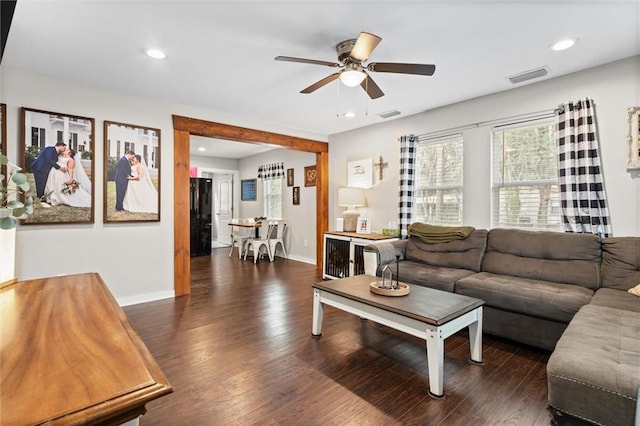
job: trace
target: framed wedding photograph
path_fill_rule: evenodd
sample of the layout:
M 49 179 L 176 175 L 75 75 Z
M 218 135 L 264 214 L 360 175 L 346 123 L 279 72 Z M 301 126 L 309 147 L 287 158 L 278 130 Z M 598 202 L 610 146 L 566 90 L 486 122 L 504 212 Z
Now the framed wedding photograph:
M 21 140 L 19 144 L 19 154 L 20 164 L 31 186 L 29 193 L 36 200 L 33 213 L 20 222 L 25 225 L 42 224 L 86 224 L 94 222 L 94 149 L 95 127 L 93 118 L 21 107 Z
M 294 185 L 294 169 L 292 168 L 288 169 L 287 168 L 286 174 L 287 182 L 287 186 L 289 187 L 293 187 Z
M 103 219 L 104 223 L 126 222 L 160 222 L 160 215 L 161 172 L 160 153 L 161 133 L 160 129 L 111 121 L 104 121 L 104 210 Z
M 308 166 L 304 167 L 304 186 L 307 187 L 316 186 L 316 178 L 317 176 L 316 165 L 311 165 L 313 166 Z

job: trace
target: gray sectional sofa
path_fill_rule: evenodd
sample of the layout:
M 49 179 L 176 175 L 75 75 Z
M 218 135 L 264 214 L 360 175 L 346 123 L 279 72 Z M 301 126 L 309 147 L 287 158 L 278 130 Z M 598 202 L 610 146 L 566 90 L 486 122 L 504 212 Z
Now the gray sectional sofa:
M 536 232 L 508 229 L 474 230 L 467 238 L 429 245 L 414 235 L 405 240 L 366 246 L 365 270 L 379 275 L 385 265 L 391 265 L 394 274 L 398 265 L 400 281 L 480 298 L 485 301 L 483 332 L 552 351 L 547 367 L 549 401 L 555 419 L 562 421 L 563 417 L 606 425 L 633 425 L 640 388 L 640 298 L 626 291 L 640 283 L 640 237 L 604 238 L 589 234 Z

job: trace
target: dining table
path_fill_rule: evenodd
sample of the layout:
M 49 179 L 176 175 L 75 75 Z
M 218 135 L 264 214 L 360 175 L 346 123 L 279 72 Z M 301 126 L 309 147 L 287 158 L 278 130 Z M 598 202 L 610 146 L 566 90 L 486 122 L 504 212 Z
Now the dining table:
M 255 230 L 255 239 L 259 238 L 259 229 L 262 225 L 262 221 L 257 221 L 249 223 L 229 221 L 229 226 L 233 227 L 246 228 L 254 228 Z

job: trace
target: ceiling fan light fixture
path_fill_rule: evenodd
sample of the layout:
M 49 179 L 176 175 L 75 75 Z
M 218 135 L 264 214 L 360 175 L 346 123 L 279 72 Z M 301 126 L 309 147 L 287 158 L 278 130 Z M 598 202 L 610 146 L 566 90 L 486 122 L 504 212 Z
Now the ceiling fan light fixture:
M 340 75 L 340 79 L 342 83 L 349 87 L 354 87 L 360 85 L 367 75 L 362 71 L 351 69 L 343 71 Z

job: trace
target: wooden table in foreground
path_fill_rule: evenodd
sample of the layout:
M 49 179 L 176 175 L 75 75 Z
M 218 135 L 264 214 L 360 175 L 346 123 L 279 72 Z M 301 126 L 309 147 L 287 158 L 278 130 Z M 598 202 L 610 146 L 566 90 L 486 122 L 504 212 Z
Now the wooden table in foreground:
M 172 392 L 172 387 L 98 274 L 88 273 L 17 282 L 0 288 L 0 425 L 55 424 L 122 424 L 136 419 L 146 411 L 145 403 Z
M 482 364 L 482 308 L 483 300 L 411 284 L 409 295 L 399 297 L 378 295 L 369 291 L 370 283 L 381 278 L 365 275 L 358 276 L 313 284 L 314 293 L 313 310 L 312 335 L 321 336 L 324 307 L 325 304 L 376 322 L 417 337 L 426 340 L 430 395 L 439 398 L 444 396 L 443 378 L 444 374 L 444 340 L 464 328 L 469 327 L 471 361 Z

